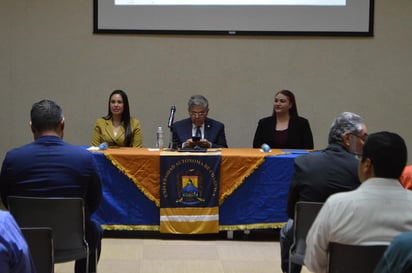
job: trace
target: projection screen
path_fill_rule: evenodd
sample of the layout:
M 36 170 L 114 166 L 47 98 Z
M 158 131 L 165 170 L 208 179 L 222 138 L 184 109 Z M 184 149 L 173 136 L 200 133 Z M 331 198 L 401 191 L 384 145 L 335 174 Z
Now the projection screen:
M 373 12 L 374 0 L 94 0 L 94 33 L 137 33 L 160 34 L 214 34 L 237 35 L 304 35 L 373 36 Z

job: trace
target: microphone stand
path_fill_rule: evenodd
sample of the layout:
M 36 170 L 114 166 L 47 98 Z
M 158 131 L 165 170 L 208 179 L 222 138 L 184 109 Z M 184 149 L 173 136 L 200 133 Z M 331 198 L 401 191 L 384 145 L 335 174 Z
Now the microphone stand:
M 169 145 L 167 150 L 170 151 L 175 151 L 176 149 L 176 148 L 173 141 L 173 124 L 169 127 L 170 129 L 170 134 L 169 141 Z
M 173 151 L 177 149 L 176 148 L 173 141 L 173 122 L 176 109 L 176 107 L 174 106 L 171 107 L 169 118 L 168 121 L 168 126 L 170 130 L 170 132 L 169 145 L 167 150 L 169 151 Z

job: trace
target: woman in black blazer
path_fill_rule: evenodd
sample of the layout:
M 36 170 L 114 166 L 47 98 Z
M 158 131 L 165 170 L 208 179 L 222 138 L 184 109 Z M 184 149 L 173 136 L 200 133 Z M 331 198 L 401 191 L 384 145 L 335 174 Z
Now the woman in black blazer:
M 275 94 L 273 112 L 272 116 L 266 117 L 259 120 L 253 141 L 253 148 L 260 148 L 263 143 L 267 144 L 272 148 L 301 149 L 313 149 L 313 138 L 310 126 L 308 120 L 302 117 L 298 116 L 296 102 L 294 94 L 288 90 L 281 90 Z

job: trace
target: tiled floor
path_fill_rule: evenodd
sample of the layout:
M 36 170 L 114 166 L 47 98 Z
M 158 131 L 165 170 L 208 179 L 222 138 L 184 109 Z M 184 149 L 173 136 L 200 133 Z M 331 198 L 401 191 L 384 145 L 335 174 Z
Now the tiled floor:
M 253 232 L 248 236 L 237 236 L 232 240 L 227 239 L 223 236 L 214 239 L 172 238 L 103 238 L 103 242 L 101 257 L 98 267 L 98 273 L 105 273 L 194 273 L 281 273 L 280 264 L 279 243 L 277 239 L 270 238 L 270 233 L 263 236 L 256 236 Z M 64 263 L 55 265 L 55 273 L 73 273 L 73 263 Z M 310 272 L 303 268 L 302 273 Z M 268 240 L 264 240 L 267 235 Z

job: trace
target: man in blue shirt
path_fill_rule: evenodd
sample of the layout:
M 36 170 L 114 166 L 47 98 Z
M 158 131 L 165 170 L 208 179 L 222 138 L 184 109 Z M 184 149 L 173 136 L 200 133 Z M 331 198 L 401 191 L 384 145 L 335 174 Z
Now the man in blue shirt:
M 0 272 L 5 273 L 36 273 L 35 269 L 33 261 L 32 261 L 29 249 L 20 229 L 15 221 L 13 217 L 9 212 L 5 211 L 0 211 Z
M 374 272 L 375 273 L 408 273 L 412 271 L 412 248 L 411 250 L 412 242 L 412 232 L 405 232 L 395 237 L 395 238 L 391 243 L 378 264 Z

